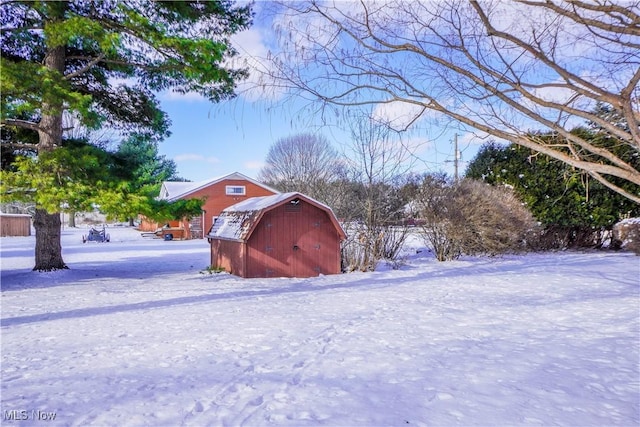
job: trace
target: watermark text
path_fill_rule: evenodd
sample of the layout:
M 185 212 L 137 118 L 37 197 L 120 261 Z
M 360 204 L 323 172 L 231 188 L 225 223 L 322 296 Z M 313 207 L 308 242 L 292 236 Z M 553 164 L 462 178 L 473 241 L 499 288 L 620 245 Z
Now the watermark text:
M 54 411 L 30 410 L 22 409 L 13 409 L 11 410 L 4 410 L 2 413 L 2 420 L 5 421 L 53 421 L 56 419 L 57 413 Z

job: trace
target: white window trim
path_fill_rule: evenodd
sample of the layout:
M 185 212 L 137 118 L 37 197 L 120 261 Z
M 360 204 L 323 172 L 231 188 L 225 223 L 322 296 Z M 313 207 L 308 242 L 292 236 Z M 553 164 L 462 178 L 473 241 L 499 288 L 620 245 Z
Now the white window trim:
M 246 186 L 240 185 L 227 185 L 225 189 L 226 191 L 226 195 L 230 195 L 241 196 L 246 195 Z M 241 192 L 234 191 L 241 188 Z

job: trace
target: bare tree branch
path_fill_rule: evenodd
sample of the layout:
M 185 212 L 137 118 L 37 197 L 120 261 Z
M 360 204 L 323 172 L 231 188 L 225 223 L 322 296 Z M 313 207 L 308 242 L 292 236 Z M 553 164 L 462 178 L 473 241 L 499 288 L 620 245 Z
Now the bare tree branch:
M 552 2 L 536 2 L 528 0 L 516 0 L 520 3 L 531 6 L 547 8 L 558 14 L 568 18 L 580 24 L 600 29 L 608 32 L 631 35 L 640 36 L 640 26 L 637 15 L 632 11 L 631 7 L 627 7 L 611 2 L 606 2 L 606 4 L 589 3 L 575 0 L 567 3 L 569 8 L 564 8 Z M 616 23 L 607 23 L 581 15 L 579 9 L 604 13 L 616 21 Z
M 414 105 L 421 111 L 408 126 L 421 125 L 419 116 L 430 110 L 488 134 L 526 147 L 586 171 L 613 190 L 635 201 L 639 198 L 610 180 L 615 177 L 640 186 L 640 171 L 618 154 L 571 131 L 575 127 L 589 123 L 640 153 L 640 55 L 638 51 L 640 30 L 638 8 L 605 1 L 592 3 L 578 1 L 565 4 L 524 0 L 512 3 L 449 0 L 441 2 L 417 2 L 398 0 L 382 4 L 374 1 L 344 4 L 312 2 L 302 5 L 283 2 L 285 21 L 280 40 L 282 50 L 271 55 L 270 76 L 278 87 L 315 99 L 325 105 L 352 107 L 398 102 Z M 629 124 L 623 127 L 596 114 L 595 107 L 599 104 L 609 106 Z M 556 145 L 536 136 L 534 131 L 553 133 L 567 141 Z M 514 27 L 513 20 L 524 13 L 531 19 Z

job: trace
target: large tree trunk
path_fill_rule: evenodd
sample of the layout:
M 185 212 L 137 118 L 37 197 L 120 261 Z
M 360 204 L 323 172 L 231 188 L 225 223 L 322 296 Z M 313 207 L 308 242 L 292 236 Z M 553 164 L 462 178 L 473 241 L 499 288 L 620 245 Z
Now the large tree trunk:
M 36 213 L 34 219 L 34 227 L 36 231 L 35 265 L 33 270 L 42 271 L 49 271 L 68 268 L 62 259 L 61 246 L 61 226 L 60 213 L 50 213 L 36 206 Z M 44 99 L 42 105 L 42 115 L 39 127 L 39 132 L 38 154 L 54 150 L 61 145 L 63 129 L 62 124 L 62 118 L 63 106 L 61 100 L 55 99 Z M 63 75 L 65 66 L 65 46 L 57 46 L 49 49 L 45 57 L 44 63 L 46 67 Z
M 61 247 L 61 222 L 59 213 L 50 214 L 46 211 L 41 209 L 36 209 L 35 216 L 33 221 L 36 234 L 35 259 L 35 266 L 32 270 L 43 271 L 49 271 L 69 268 L 65 264 L 62 258 Z

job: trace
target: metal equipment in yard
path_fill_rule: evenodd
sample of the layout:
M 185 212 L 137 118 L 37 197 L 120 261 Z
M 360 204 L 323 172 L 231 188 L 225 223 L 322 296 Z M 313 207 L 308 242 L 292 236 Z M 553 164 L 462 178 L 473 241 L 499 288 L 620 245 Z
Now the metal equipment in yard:
M 110 235 L 106 232 L 104 227 L 100 230 L 92 227 L 87 235 L 83 235 L 82 238 L 83 243 L 86 243 L 87 241 L 104 242 L 110 242 Z

